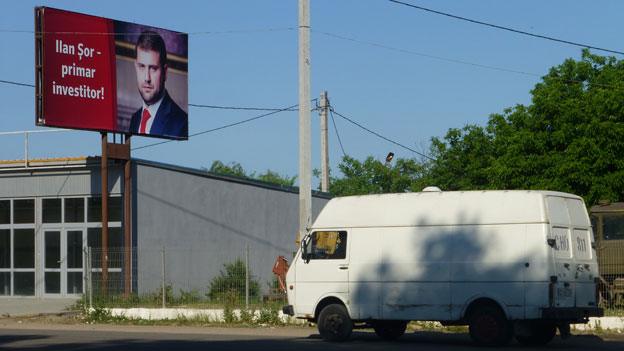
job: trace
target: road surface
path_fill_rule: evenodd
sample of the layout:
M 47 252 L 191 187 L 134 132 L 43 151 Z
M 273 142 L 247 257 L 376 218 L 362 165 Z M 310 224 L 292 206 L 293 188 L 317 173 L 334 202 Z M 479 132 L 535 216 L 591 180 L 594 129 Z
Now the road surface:
M 266 350 L 276 351 L 296 350 L 300 351 L 315 350 L 329 351 L 334 350 L 355 350 L 359 351 L 376 350 L 434 350 L 438 351 L 453 350 L 476 350 L 467 334 L 450 334 L 423 331 L 408 333 L 396 342 L 381 341 L 371 332 L 355 332 L 350 342 L 333 344 L 322 341 L 318 335 L 316 329 L 299 327 L 275 328 L 224 328 L 202 327 L 148 326 L 126 326 L 73 324 L 69 325 L 20 323 L 14 322 L 7 323 L 0 320 L 0 350 L 42 350 L 46 351 L 59 350 L 169 350 L 184 351 L 189 350 L 216 351 L 251 350 L 255 351 Z M 624 335 L 582 335 L 563 341 L 557 337 L 546 349 L 557 350 L 624 350 Z M 514 350 L 531 350 L 513 342 L 505 349 Z

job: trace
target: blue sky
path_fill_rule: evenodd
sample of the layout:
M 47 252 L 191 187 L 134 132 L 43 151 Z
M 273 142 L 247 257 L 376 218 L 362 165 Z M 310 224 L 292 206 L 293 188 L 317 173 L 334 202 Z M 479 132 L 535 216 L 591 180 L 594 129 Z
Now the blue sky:
M 580 58 L 581 48 L 497 30 L 412 9 L 383 0 L 311 0 L 311 91 L 314 98 L 326 89 L 336 111 L 381 134 L 419 151 L 427 152 L 431 137 L 443 136 L 449 128 L 462 127 L 467 124 L 486 124 L 489 115 L 515 105 L 530 103 L 530 90 L 550 68 L 568 58 Z M 283 107 L 298 104 L 297 37 L 297 0 L 147 1 L 109 1 L 3 1 L 0 16 L 0 80 L 34 83 L 34 34 L 13 31 L 33 31 L 33 7 L 41 5 L 191 33 L 205 32 L 189 35 L 189 103 L 196 104 L 235 106 Z M 462 1 L 405 0 L 417 5 L 518 29 L 620 51 L 624 50 L 623 2 L 614 0 L 580 1 L 496 0 Z M 183 142 L 175 142 L 134 151 L 134 157 L 191 167 L 209 167 L 214 160 L 240 163 L 249 171 L 261 172 L 270 169 L 291 177 L 298 172 L 298 112 L 286 112 L 235 127 L 195 137 Z M 100 155 L 100 146 L 97 132 L 73 132 L 34 134 L 30 139 L 30 157 L 48 157 Z M 34 126 L 34 88 L 0 84 L 0 132 L 42 129 Z M 399 157 L 419 157 L 414 154 L 380 139 L 335 116 L 338 130 L 347 154 L 359 159 L 371 155 L 381 160 L 391 150 Z M 262 112 L 216 110 L 189 107 L 189 135 L 255 116 Z M 0 159 L 23 159 L 23 136 L 0 136 Z M 317 113 L 312 113 L 313 167 L 319 168 L 319 121 Z M 330 123 L 330 164 L 334 170 L 342 155 L 334 130 Z M 431 58 L 425 55 L 530 73 L 518 74 Z M 132 146 L 137 147 L 153 143 L 160 139 L 135 137 Z

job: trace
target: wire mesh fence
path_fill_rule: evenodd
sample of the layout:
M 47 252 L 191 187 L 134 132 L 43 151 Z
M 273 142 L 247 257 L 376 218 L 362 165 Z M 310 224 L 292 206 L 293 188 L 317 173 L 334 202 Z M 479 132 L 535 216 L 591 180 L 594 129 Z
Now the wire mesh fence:
M 85 270 L 85 303 L 90 306 L 119 307 L 204 308 L 234 308 L 257 309 L 267 308 L 280 309 L 287 301 L 285 293 L 280 292 L 278 280 L 271 273 L 272 263 L 254 253 L 251 247 L 247 246 L 238 251 L 238 255 L 227 255 L 209 254 L 198 250 L 165 248 L 149 250 L 132 250 L 126 251 L 122 248 L 110 248 L 106 250 L 89 248 L 85 251 L 87 266 Z
M 599 305 L 604 308 L 606 315 L 624 316 L 624 203 L 615 203 L 611 204 L 602 204 L 592 207 L 590 211 L 592 224 L 595 240 L 595 246 L 599 268 L 600 276 L 598 284 L 598 291 Z
M 87 264 L 84 271 L 85 287 L 84 301 L 90 306 L 121 307 L 188 308 L 235 308 L 258 309 L 266 308 L 279 309 L 287 303 L 286 295 L 279 288 L 279 284 L 272 271 L 274 257 L 266 257 L 255 252 L 253 247 L 245 246 L 232 250 L 224 250 L 219 253 L 208 253 L 202 250 L 166 248 L 143 250 L 134 249 L 126 251 L 122 248 L 109 248 L 106 253 L 101 249 L 88 248 L 85 252 Z M 624 316 L 624 274 L 619 276 L 618 272 L 624 272 L 624 249 L 615 253 L 609 251 L 609 255 L 605 257 L 604 250 L 597 248 L 600 270 L 607 273 L 598 278 L 598 296 L 599 306 L 603 308 L 607 316 Z M 107 266 L 106 273 L 103 266 Z

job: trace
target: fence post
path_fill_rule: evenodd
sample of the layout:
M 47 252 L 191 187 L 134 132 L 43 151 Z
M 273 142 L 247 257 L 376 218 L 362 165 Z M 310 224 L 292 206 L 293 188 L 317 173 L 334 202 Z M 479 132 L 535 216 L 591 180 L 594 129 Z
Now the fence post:
M 162 284 L 162 309 L 166 308 L 166 300 L 165 273 L 165 248 L 163 245 L 161 253 L 161 264 Z
M 88 281 L 89 303 L 90 310 L 94 309 L 93 308 L 93 293 L 92 272 L 92 250 L 90 246 L 87 249 L 87 253 Z
M 245 267 L 245 306 L 246 310 L 249 310 L 249 244 L 246 245 Z

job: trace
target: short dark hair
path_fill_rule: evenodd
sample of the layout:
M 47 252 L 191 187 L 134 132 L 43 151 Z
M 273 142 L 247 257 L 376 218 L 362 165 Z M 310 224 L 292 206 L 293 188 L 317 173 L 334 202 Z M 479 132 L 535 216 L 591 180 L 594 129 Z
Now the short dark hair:
M 135 46 L 135 58 L 139 48 L 146 50 L 150 50 L 157 51 L 159 54 L 160 64 L 162 68 L 167 62 L 167 55 L 165 43 L 163 39 L 156 31 L 147 30 L 143 31 L 139 37 Z

